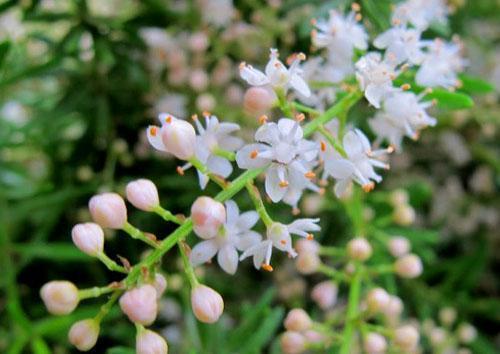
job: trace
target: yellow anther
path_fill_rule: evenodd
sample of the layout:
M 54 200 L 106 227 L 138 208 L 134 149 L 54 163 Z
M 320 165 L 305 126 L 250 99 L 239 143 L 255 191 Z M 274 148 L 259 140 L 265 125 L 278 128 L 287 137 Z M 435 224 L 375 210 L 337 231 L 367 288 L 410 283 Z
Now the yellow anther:
M 250 152 L 250 157 L 251 159 L 255 159 L 258 155 L 258 151 L 256 150 L 254 150 Z
M 304 174 L 306 178 L 311 179 L 315 178 L 316 176 L 316 174 L 312 171 L 308 171 L 310 172 L 307 172 Z
M 279 184 L 280 187 L 283 188 L 288 187 L 289 185 L 288 181 L 280 181 Z
M 157 127 L 150 127 L 149 131 L 151 136 L 155 137 L 157 134 Z
M 266 271 L 271 272 L 273 271 L 273 267 L 271 265 L 267 264 L 262 264 L 261 268 L 262 266 L 262 270 L 263 269 Z
M 268 119 L 267 115 L 261 115 L 258 120 L 259 120 L 259 124 L 263 125 L 264 124 L 268 121 Z

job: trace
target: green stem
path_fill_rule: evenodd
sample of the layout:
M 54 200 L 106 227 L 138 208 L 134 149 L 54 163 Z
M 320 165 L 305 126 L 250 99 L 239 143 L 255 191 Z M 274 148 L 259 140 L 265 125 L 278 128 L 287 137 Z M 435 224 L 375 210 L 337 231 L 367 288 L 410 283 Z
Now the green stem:
M 159 205 L 155 207 L 154 207 L 152 211 L 161 217 L 166 221 L 174 222 L 175 223 L 180 225 L 181 223 L 182 225 L 182 220 L 174 215 L 169 211 Z
M 276 90 L 276 91 L 278 98 L 279 107 L 288 118 L 292 118 L 293 120 L 293 113 L 291 109 L 290 105 L 283 90 Z
M 216 155 L 224 158 L 230 161 L 235 161 L 235 157 L 236 155 L 234 152 L 225 150 L 218 147 L 216 147 L 212 152 Z
M 154 248 L 158 248 L 158 243 L 155 241 L 147 237 L 142 231 L 130 224 L 131 223 L 125 222 L 127 223 L 123 226 L 123 230 L 131 236 L 132 238 L 140 240 L 144 242 Z
M 86 289 L 83 289 L 78 291 L 79 299 L 82 300 L 99 297 L 100 296 L 104 294 L 112 292 L 116 290 L 116 288 L 112 288 L 108 286 L 104 287 L 94 287 Z
M 123 273 L 127 274 L 128 272 L 126 268 L 125 270 L 125 267 L 119 265 L 114 261 L 107 256 L 103 251 L 96 256 L 109 270 Z
M 269 228 L 273 224 L 273 220 L 269 215 L 264 205 L 259 191 L 252 181 L 247 181 L 246 188 L 255 207 L 257 212 L 267 228 Z
M 325 274 L 325 275 L 330 277 L 337 282 L 347 282 L 347 284 L 350 280 L 348 276 L 341 272 L 324 264 L 320 264 L 318 268 L 318 272 Z
M 340 350 L 339 354 L 347 354 L 351 353 L 352 342 L 354 334 L 356 321 L 356 317 L 358 312 L 361 292 L 361 276 L 362 274 L 360 270 L 359 265 L 356 265 L 356 269 L 352 280 L 348 298 L 348 305 L 346 317 L 346 323 L 342 337 L 343 337 L 343 341 Z
M 198 170 L 203 174 L 206 174 L 209 178 L 211 180 L 221 187 L 222 189 L 226 189 L 227 187 L 226 183 L 223 178 L 220 177 L 214 174 L 209 172 L 207 166 L 200 161 L 200 160 L 195 157 L 192 157 L 188 162 L 190 163 Z
M 346 256 L 346 253 L 345 249 L 339 247 L 327 246 L 321 246 L 319 252 L 320 255 L 333 256 L 338 257 L 342 257 Z
M 184 268 L 184 271 L 190 283 L 192 288 L 196 287 L 199 283 L 195 274 L 194 269 L 188 258 L 185 247 L 187 247 L 182 242 L 178 242 L 178 247 L 180 251 L 181 256 Z
M 100 323 L 105 316 L 107 315 L 122 292 L 122 290 L 118 290 L 114 289 L 114 292 L 109 299 L 105 304 L 101 306 L 100 310 L 94 318 L 96 321 Z
M 302 112 L 311 114 L 312 115 L 317 116 L 321 114 L 321 112 L 317 110 L 304 105 L 297 102 L 293 102 L 292 105 L 293 108 L 297 110 Z
M 333 146 L 336 151 L 340 153 L 343 157 L 347 157 L 347 155 L 344 149 L 340 143 L 337 139 L 333 137 L 333 136 L 324 126 L 320 125 L 318 128 L 318 130 L 323 136 L 329 142 L 331 146 Z

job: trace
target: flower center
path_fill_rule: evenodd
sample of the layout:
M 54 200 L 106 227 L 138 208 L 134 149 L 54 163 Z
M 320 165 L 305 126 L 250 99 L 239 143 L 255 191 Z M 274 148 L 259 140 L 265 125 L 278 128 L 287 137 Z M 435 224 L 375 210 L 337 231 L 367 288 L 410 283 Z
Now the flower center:
M 291 162 L 295 156 L 296 155 L 295 150 L 295 146 L 294 148 L 291 144 L 284 142 L 280 142 L 275 148 L 274 150 L 275 154 L 275 159 L 279 162 L 285 164 L 287 164 Z

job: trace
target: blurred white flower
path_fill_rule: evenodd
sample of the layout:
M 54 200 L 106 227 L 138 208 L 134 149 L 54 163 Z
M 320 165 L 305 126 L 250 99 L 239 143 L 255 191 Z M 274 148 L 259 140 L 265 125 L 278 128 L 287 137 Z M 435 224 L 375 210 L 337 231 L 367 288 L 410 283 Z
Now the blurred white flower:
M 446 22 L 449 9 L 445 0 L 407 0 L 397 5 L 393 11 L 392 20 L 397 24 L 410 24 L 422 31 L 428 28 L 433 22 L 442 23 Z
M 420 64 L 424 58 L 424 54 L 422 50 L 426 43 L 420 39 L 420 31 L 402 26 L 395 26 L 384 32 L 374 39 L 374 46 L 380 49 L 385 49 L 385 56 L 392 58 L 396 65 L 407 61 L 410 64 Z

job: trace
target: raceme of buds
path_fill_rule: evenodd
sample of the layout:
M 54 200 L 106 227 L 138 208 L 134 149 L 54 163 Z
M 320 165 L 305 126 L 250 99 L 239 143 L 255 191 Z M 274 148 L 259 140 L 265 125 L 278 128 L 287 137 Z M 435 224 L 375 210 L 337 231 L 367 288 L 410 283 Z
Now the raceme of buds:
M 202 196 L 196 199 L 191 208 L 191 215 L 193 222 L 193 227 L 196 234 L 201 238 L 208 239 L 215 237 L 217 234 L 221 225 L 226 221 L 226 211 L 223 204 L 211 198 Z
M 399 257 L 403 256 L 409 252 L 411 247 L 411 246 L 407 238 L 400 236 L 395 236 L 390 239 L 388 243 L 389 252 L 395 257 Z
M 417 330 L 413 326 L 409 325 L 405 325 L 395 329 L 394 334 L 394 343 L 400 348 L 405 351 L 413 351 L 416 347 L 418 343 L 419 339 L 419 334 Z
M 324 310 L 331 308 L 337 301 L 338 287 L 336 284 L 330 281 L 324 281 L 314 286 L 311 293 L 311 297 L 318 305 L 318 306 Z
M 71 344 L 75 346 L 78 350 L 83 351 L 87 351 L 93 348 L 97 341 L 99 335 L 100 327 L 99 322 L 93 319 L 87 319 L 76 322 L 72 325 L 69 331 L 68 335 L 68 339 Z
M 125 203 L 122 197 L 115 193 L 104 193 L 92 197 L 89 202 L 89 209 L 94 221 L 102 227 L 114 229 L 120 229 L 127 223 L 127 211 Z
M 284 354 L 299 354 L 305 351 L 306 344 L 306 340 L 304 336 L 300 333 L 293 331 L 287 331 L 282 334 L 280 340 L 281 348 Z
M 83 252 L 91 256 L 95 256 L 103 251 L 104 243 L 104 233 L 102 229 L 98 224 L 92 223 L 82 223 L 74 226 L 72 230 L 72 239 L 74 244 Z
M 47 309 L 51 314 L 58 315 L 65 315 L 70 313 L 77 307 L 79 300 L 78 289 L 74 284 L 68 281 L 51 281 L 43 286 L 40 291 L 40 295 Z
M 361 237 L 357 237 L 349 241 L 347 245 L 347 252 L 350 258 L 354 260 L 364 261 L 371 257 L 372 253 L 372 247 L 366 239 Z
M 176 157 L 181 160 L 189 160 L 195 156 L 196 134 L 193 126 L 188 122 L 169 116 L 164 117 L 165 122 L 161 128 L 161 135 L 162 141 L 167 151 L 174 155 Z
M 126 188 L 126 192 L 127 200 L 138 209 L 146 211 L 150 211 L 159 205 L 159 200 L 158 191 L 154 183 L 147 179 L 138 179 L 127 184 Z
M 155 320 L 158 312 L 157 297 L 157 293 L 155 287 L 149 284 L 145 284 L 133 289 L 126 291 L 120 298 L 119 302 L 121 309 L 128 317 L 130 321 L 144 325 L 151 325 Z
M 156 333 L 150 330 L 144 329 L 139 331 L 136 337 L 136 354 L 168 354 L 168 346 L 166 341 L 163 337 Z
M 389 304 L 390 300 L 390 296 L 384 289 L 380 288 L 374 288 L 368 292 L 366 300 L 368 309 L 371 313 L 383 312 Z
M 395 265 L 395 270 L 398 275 L 404 278 L 413 278 L 417 277 L 421 274 L 423 270 L 423 266 L 420 258 L 413 254 L 408 254 L 396 260 Z
M 207 323 L 215 323 L 219 319 L 223 312 L 224 308 L 224 303 L 222 298 L 220 294 L 211 288 L 207 286 L 203 285 L 197 285 L 192 289 L 191 294 L 191 303 L 194 314 L 197 319 L 202 322 Z
M 275 92 L 266 87 L 251 87 L 245 92 L 243 104 L 245 110 L 248 114 L 256 116 L 261 115 L 267 113 L 272 108 L 276 98 Z
M 293 331 L 302 332 L 310 328 L 312 324 L 312 321 L 308 314 L 302 309 L 298 308 L 291 310 L 287 315 L 284 321 L 284 327 L 289 331 Z
M 387 348 L 387 342 L 384 336 L 381 335 L 377 333 L 371 332 L 369 333 L 368 333 L 364 339 L 363 345 L 364 349 L 367 354 L 382 354 L 386 352 Z

